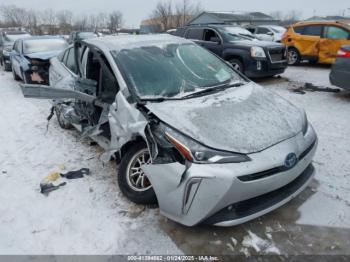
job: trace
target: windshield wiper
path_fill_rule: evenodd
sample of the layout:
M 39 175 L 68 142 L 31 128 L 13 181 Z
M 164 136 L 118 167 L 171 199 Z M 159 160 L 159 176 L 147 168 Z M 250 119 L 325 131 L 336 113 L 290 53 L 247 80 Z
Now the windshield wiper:
M 183 97 L 183 99 L 191 98 L 206 95 L 204 94 L 212 93 L 225 90 L 232 87 L 237 87 L 241 86 L 245 84 L 245 82 L 238 82 L 230 84 L 229 84 L 217 86 L 209 87 L 200 91 L 193 93 Z
M 156 97 L 154 98 L 141 98 L 140 101 L 143 102 L 163 102 L 169 100 L 180 100 L 181 98 L 165 97 Z

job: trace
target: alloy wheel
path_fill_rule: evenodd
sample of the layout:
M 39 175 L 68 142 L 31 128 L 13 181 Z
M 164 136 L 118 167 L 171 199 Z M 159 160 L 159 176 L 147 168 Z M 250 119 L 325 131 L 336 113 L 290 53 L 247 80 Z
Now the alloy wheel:
M 147 149 L 142 149 L 142 150 L 136 153 L 129 163 L 127 171 L 127 182 L 130 187 L 134 190 L 140 192 L 146 191 L 147 190 L 151 188 L 152 186 L 146 175 L 144 173 L 141 167 L 143 165 L 147 164 L 151 164 L 151 158 L 149 153 Z

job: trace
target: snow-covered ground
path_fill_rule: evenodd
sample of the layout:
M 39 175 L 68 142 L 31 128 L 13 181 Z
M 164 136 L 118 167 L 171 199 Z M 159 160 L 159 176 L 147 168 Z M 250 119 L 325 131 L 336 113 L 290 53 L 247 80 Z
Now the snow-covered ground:
M 102 152 L 99 147 L 89 145 L 88 141 L 77 141 L 78 133 L 73 130 L 67 131 L 60 129 L 55 118 L 51 121 L 47 132 L 46 127 L 50 104 L 46 101 L 24 99 L 17 82 L 13 81 L 10 73 L 0 72 L 0 120 L 0 254 L 193 254 L 242 254 L 248 256 L 254 254 L 350 254 L 350 156 L 350 124 L 349 120 L 350 108 L 350 93 L 307 92 L 303 95 L 288 91 L 307 82 L 324 87 L 330 87 L 328 79 L 329 69 L 322 67 L 291 67 L 279 78 L 260 80 L 261 84 L 283 96 L 295 104 L 306 109 L 309 119 L 319 135 L 319 146 L 314 162 L 317 172 L 315 182 L 298 197 L 283 207 L 263 217 L 240 226 L 229 228 L 220 228 L 204 226 L 189 228 L 170 221 L 159 215 L 158 210 L 133 205 L 121 195 L 116 182 L 116 164 L 112 162 L 105 165 L 98 159 Z M 67 181 L 67 185 L 47 196 L 40 194 L 39 186 L 41 179 L 54 170 L 76 170 L 84 167 L 90 168 L 91 175 L 78 180 L 70 181 L 62 179 L 57 182 Z

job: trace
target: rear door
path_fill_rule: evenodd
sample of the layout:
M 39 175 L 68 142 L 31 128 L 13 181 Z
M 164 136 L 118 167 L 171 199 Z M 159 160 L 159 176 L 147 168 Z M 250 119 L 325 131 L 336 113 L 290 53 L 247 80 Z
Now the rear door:
M 191 28 L 187 30 L 185 34 L 185 38 L 186 38 L 195 42 L 198 44 L 202 45 L 203 34 L 204 32 L 203 28 Z
M 325 27 L 322 38 L 320 41 L 319 60 L 320 63 L 325 63 L 330 64 L 335 62 L 337 53 L 341 46 L 346 45 L 350 45 L 350 32 L 346 29 L 342 27 L 333 25 L 328 25 L 330 26 L 325 26 Z
M 304 26 L 294 27 L 295 34 L 292 40 L 293 41 L 292 45 L 297 48 L 301 56 L 305 57 L 310 59 L 311 58 L 317 59 L 319 54 L 319 48 L 320 40 L 322 35 L 323 27 L 322 25 L 308 25 Z

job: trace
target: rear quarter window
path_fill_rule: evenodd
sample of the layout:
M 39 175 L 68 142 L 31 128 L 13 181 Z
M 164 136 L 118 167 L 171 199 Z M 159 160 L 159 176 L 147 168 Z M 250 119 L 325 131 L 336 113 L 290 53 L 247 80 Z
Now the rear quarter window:
M 203 29 L 193 28 L 195 29 L 189 29 L 186 33 L 186 38 L 189 39 L 198 40 L 202 40 L 203 36 Z
M 294 26 L 293 31 L 298 34 L 302 34 L 304 30 L 304 26 L 297 26 L 299 27 L 295 27 Z

